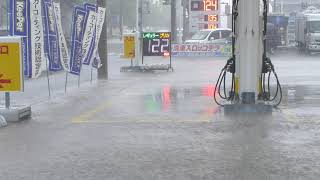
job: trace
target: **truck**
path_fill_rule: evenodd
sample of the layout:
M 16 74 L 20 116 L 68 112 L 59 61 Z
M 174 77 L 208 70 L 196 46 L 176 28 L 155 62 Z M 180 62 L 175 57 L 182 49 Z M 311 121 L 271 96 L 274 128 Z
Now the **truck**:
M 300 51 L 308 53 L 308 54 L 313 53 L 319 53 L 320 51 L 320 10 L 315 7 L 309 7 L 303 12 L 297 15 L 296 20 L 296 37 L 297 45 L 300 50 Z

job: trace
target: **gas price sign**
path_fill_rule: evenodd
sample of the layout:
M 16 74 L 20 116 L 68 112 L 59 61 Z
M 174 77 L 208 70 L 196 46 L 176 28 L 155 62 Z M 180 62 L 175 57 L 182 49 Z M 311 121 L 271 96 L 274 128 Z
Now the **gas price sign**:
M 203 29 L 215 29 L 219 27 L 219 12 L 220 10 L 219 5 L 220 1 L 218 0 L 191 0 L 190 3 L 190 28 L 191 32 L 196 32 Z
M 169 32 L 146 32 L 144 33 L 143 34 L 143 55 L 146 56 L 167 56 L 169 52 L 170 54 L 171 42 L 171 33 Z

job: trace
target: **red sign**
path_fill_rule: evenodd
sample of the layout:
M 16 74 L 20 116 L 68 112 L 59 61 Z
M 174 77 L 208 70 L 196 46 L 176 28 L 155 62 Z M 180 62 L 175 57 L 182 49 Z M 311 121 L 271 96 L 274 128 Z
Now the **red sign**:
M 11 80 L 9 79 L 2 79 L 3 75 L 4 74 L 0 74 L 0 89 L 5 88 L 1 85 L 6 84 L 11 84 Z M 2 49 L 1 47 L 0 49 Z M 0 52 L 2 52 L 1 50 Z

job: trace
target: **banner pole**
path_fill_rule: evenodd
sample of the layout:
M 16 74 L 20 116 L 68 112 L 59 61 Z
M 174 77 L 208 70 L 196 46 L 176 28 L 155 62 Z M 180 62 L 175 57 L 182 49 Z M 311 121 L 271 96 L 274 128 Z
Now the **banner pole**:
M 171 31 L 170 40 L 170 44 L 169 49 L 170 47 L 169 51 L 170 55 L 170 68 L 173 72 L 172 63 L 172 33 Z
M 68 72 L 66 72 L 65 81 L 65 93 L 67 93 L 67 89 L 68 81 Z
M 93 81 L 93 67 L 91 65 L 91 85 Z
M 80 83 L 81 79 L 81 71 L 83 70 L 81 70 L 78 77 L 78 88 L 80 88 L 80 87 L 81 81 Z
M 48 90 L 49 98 L 51 98 L 51 92 L 50 77 L 48 63 L 48 57 L 46 60 L 46 67 L 47 71 L 46 75 L 47 73 L 47 78 Z

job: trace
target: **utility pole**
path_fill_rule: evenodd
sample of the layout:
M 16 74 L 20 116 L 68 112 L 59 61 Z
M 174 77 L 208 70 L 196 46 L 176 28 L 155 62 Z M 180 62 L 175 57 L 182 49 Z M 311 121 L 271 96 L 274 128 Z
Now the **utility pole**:
M 134 65 L 136 66 L 140 66 L 142 61 L 142 42 L 143 24 L 143 4 L 142 0 L 136 0 L 136 8 L 137 13 L 136 20 L 136 33 L 135 52 L 135 56 Z
M 123 5 L 123 0 L 120 0 L 120 17 L 119 21 L 120 25 L 119 23 L 120 31 L 120 40 L 122 40 L 123 34 L 123 7 L 124 3 Z
M 188 1 L 186 0 L 182 0 L 183 6 L 183 11 L 182 15 L 183 17 L 183 38 L 182 38 L 184 43 L 184 41 L 185 41 L 187 29 L 187 20 L 186 15 L 187 17 L 187 10 L 186 12 L 187 6 Z
M 108 52 L 107 35 L 107 22 L 105 22 L 103 27 L 101 36 L 99 44 L 99 52 L 102 66 L 98 69 L 98 79 L 101 80 L 107 80 L 108 78 Z M 97 4 L 98 6 L 106 8 L 107 6 L 107 0 L 97 0 Z M 108 20 L 107 17 L 107 12 L 105 16 L 106 21 Z
M 176 8 L 176 0 L 171 0 L 171 27 L 172 41 L 175 42 L 176 42 L 177 38 L 176 27 L 176 13 L 177 15 Z

